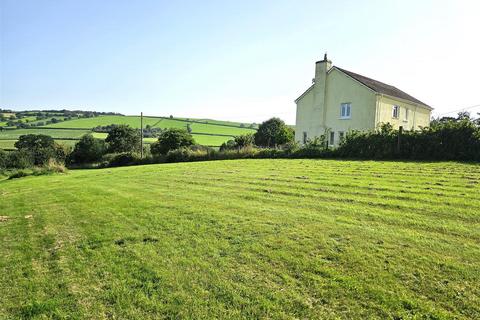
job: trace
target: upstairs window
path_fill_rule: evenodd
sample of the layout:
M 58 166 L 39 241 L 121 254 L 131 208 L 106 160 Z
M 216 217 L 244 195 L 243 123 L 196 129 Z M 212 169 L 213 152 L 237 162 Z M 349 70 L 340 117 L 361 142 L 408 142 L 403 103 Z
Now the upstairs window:
M 393 105 L 392 112 L 392 118 L 394 118 L 398 119 L 399 115 L 399 113 L 400 107 L 397 105 Z
M 351 117 L 351 103 L 343 103 L 341 104 L 340 117 L 342 119 L 350 119 Z

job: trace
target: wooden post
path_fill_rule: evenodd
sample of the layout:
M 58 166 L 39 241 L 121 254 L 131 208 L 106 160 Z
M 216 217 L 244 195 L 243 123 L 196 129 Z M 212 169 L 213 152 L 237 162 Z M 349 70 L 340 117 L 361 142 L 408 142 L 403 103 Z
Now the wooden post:
M 399 126 L 398 136 L 397 143 L 397 154 L 400 155 L 401 149 L 401 138 L 403 131 L 403 126 Z
M 141 112 L 141 126 L 140 130 L 141 136 L 141 157 L 143 160 L 143 112 Z

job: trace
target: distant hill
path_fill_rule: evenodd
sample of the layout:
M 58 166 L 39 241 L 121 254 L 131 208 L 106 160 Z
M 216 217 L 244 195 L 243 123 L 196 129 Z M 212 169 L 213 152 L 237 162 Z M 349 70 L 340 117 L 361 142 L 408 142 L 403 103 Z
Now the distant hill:
M 85 111 L 54 110 L 40 111 L 25 111 L 17 112 L 9 110 L 0 110 L 0 148 L 7 149 L 12 149 L 19 136 L 26 134 L 44 134 L 52 136 L 60 144 L 72 145 L 84 134 L 91 132 L 98 138 L 105 138 L 107 133 L 95 129 L 103 126 L 126 124 L 135 128 L 140 128 L 141 121 L 140 116 L 128 116 L 111 113 L 101 113 Z M 205 119 L 167 117 L 149 116 L 143 116 L 143 127 L 163 129 L 170 128 L 189 128 L 196 142 L 203 145 L 216 147 L 238 135 L 255 132 L 258 126 L 255 124 Z M 143 139 L 147 144 L 156 141 L 155 136 Z

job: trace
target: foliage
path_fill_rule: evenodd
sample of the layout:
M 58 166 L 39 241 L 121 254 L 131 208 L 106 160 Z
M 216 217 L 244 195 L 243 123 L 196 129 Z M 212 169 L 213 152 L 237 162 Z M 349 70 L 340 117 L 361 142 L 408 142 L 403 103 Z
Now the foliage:
M 191 134 L 186 131 L 187 130 L 176 128 L 171 128 L 163 131 L 159 136 L 158 141 L 150 145 L 150 150 L 153 155 L 162 155 L 166 154 L 170 151 L 184 147 L 188 147 L 196 143 L 195 142 Z
M 48 175 L 56 173 L 65 173 L 68 171 L 63 164 L 56 161 L 51 158 L 48 163 L 41 167 L 36 167 L 29 169 L 23 169 L 14 171 L 9 174 L 9 179 L 13 179 L 20 178 L 33 175 L 34 176 Z
M 8 156 L 7 152 L 6 152 L 1 149 L 0 150 L 0 169 L 2 168 L 6 168 L 7 166 Z
M 9 152 L 8 151 L 6 162 L 6 167 L 9 168 L 14 168 L 23 169 L 32 167 L 34 165 L 34 161 L 32 153 L 25 150 L 17 150 Z
M 251 134 L 246 134 L 240 135 L 235 137 L 234 140 L 235 143 L 237 148 L 241 148 L 252 147 L 254 144 L 254 135 L 250 133 Z
M 254 134 L 255 145 L 263 147 L 275 147 L 290 142 L 294 140 L 294 133 L 293 129 L 287 126 L 281 119 L 277 118 L 272 118 L 259 125 L 258 131 Z
M 66 150 L 61 146 L 55 143 L 52 137 L 46 135 L 40 134 L 29 134 L 25 135 L 21 135 L 18 140 L 15 144 L 15 147 L 19 150 L 30 154 L 33 160 L 33 165 L 41 166 L 46 164 L 50 159 L 54 159 L 60 162 L 64 162 L 67 154 Z M 18 165 L 23 165 L 20 161 Z
M 228 150 L 232 150 L 236 148 L 236 144 L 234 140 L 229 140 L 225 142 L 220 146 L 219 151 L 223 152 L 224 151 Z
M 76 143 L 73 151 L 69 157 L 71 163 L 85 163 L 94 162 L 100 160 L 102 156 L 106 153 L 107 148 L 105 143 L 103 140 L 94 138 L 91 134 L 86 134 Z
M 32 151 L 36 149 L 44 149 L 53 148 L 55 143 L 52 137 L 47 135 L 41 134 L 26 134 L 28 135 L 23 135 L 19 137 L 18 141 L 15 143 L 15 147 L 20 150 L 28 150 Z
M 104 162 L 103 166 L 114 167 L 121 166 L 125 166 L 137 164 L 141 164 L 142 160 L 139 154 L 137 153 L 127 152 L 123 152 L 125 153 L 109 154 L 105 155 L 102 159 Z
M 248 147 L 253 147 L 254 145 L 254 135 L 250 133 L 249 134 L 245 134 L 234 137 L 234 139 L 223 143 L 220 147 L 220 151 L 232 150 L 245 148 Z
M 141 145 L 141 140 L 139 132 L 135 129 L 127 125 L 118 125 L 111 129 L 105 141 L 108 145 L 108 152 L 114 153 L 131 152 L 139 152 Z
M 9 180 L 14 179 L 25 177 L 30 175 L 31 174 L 26 171 L 22 170 L 19 170 L 15 172 L 11 174 L 10 174 L 8 178 Z
M 351 132 L 347 133 L 345 140 L 335 152 L 335 156 L 344 157 L 378 159 L 407 159 L 430 160 L 458 160 L 465 161 L 480 160 L 480 128 L 477 124 L 462 113 L 457 119 L 445 119 L 433 122 L 431 127 L 416 131 L 404 131 L 401 135 L 399 140 L 399 131 L 391 129 L 391 126 L 383 126 L 379 131 L 355 132 Z

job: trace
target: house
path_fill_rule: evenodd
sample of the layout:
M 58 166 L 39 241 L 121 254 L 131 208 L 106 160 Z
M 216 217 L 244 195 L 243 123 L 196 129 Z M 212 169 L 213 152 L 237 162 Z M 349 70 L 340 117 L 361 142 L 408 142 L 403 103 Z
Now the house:
M 297 106 L 296 115 L 295 140 L 303 144 L 309 140 L 322 135 L 326 135 L 329 145 L 336 146 L 349 130 L 365 130 L 378 128 L 382 123 L 389 123 L 397 130 L 400 126 L 407 130 L 413 130 L 429 126 L 432 108 L 426 104 L 395 87 L 332 65 L 325 53 L 324 60 L 316 62 L 315 77 L 311 86 L 299 97 L 295 101 Z

